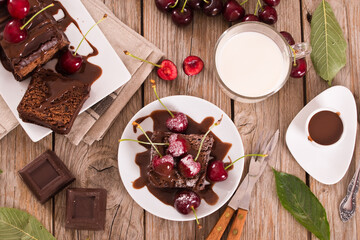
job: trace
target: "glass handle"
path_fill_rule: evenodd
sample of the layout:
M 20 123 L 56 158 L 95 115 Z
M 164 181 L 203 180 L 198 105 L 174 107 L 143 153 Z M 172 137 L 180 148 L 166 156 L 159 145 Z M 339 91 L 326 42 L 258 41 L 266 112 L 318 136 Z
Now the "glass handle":
M 310 44 L 308 43 L 302 42 L 304 43 L 298 43 L 291 46 L 292 57 L 298 59 L 304 58 L 305 57 L 311 53 L 312 49 Z

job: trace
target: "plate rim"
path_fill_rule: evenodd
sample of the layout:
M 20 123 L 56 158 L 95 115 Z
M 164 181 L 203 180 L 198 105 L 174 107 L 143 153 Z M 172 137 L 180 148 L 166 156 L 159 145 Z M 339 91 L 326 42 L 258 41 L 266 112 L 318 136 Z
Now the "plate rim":
M 196 220 L 194 216 L 188 218 L 170 218 L 157 213 L 151 210 L 144 208 L 142 204 L 137 201 L 133 196 L 131 190 L 130 192 L 128 184 L 125 184 L 122 176 L 121 175 L 121 168 L 119 159 L 120 151 L 120 142 L 118 148 L 118 154 L 117 158 L 118 162 L 118 171 L 122 182 L 127 192 L 130 196 L 141 208 L 154 215 L 160 218 L 172 221 L 176 221 L 183 222 Z M 174 95 L 161 98 L 161 100 L 173 98 L 188 98 L 192 99 L 196 101 L 200 101 L 206 104 L 210 104 L 217 108 L 224 114 L 225 114 L 232 123 L 234 128 L 237 130 L 236 132 L 241 144 L 240 151 L 245 155 L 245 151 L 242 138 L 234 123 L 228 115 L 220 108 L 216 105 L 204 99 L 198 97 L 187 95 Z M 236 181 L 234 188 L 229 195 L 227 199 L 224 199 L 222 204 L 212 209 L 207 213 L 200 217 L 198 215 L 198 219 L 200 219 L 208 216 L 215 212 L 225 205 L 231 198 L 234 193 L 237 189 L 241 180 L 244 170 L 244 161 L 241 161 L 241 166 L 242 171 L 239 173 L 239 177 Z M 154 100 L 143 107 L 138 111 L 134 115 L 130 120 L 124 129 L 121 137 L 122 139 L 126 128 L 131 127 L 132 122 L 136 115 L 137 115 L 144 109 L 150 105 L 155 104 L 159 100 Z M 148 194 L 152 195 L 149 191 L 145 185 L 142 189 L 145 188 Z M 165 204 L 163 202 L 164 206 L 170 206 Z M 182 216 L 179 212 L 179 216 Z M 138 166 L 135 167 L 139 168 Z M 137 116 L 140 117 L 142 116 Z

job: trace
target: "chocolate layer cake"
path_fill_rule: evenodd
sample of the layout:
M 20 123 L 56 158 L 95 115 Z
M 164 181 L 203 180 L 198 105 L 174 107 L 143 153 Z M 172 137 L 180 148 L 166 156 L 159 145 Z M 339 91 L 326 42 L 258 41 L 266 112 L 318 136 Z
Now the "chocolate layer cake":
M 207 136 L 204 142 L 201 150 L 200 155 L 197 161 L 201 164 L 201 169 L 199 173 L 193 178 L 186 178 L 181 175 L 175 166 L 173 171 L 170 177 L 164 177 L 156 173 L 152 167 L 151 163 L 148 170 L 148 176 L 150 183 L 154 186 L 158 188 L 189 188 L 197 191 L 205 189 L 205 182 L 207 166 L 212 157 L 210 155 L 214 140 L 212 136 Z M 183 134 L 178 134 L 186 140 L 188 148 L 188 153 L 192 155 L 195 158 L 196 155 L 200 146 L 201 141 L 204 135 L 196 134 L 191 134 L 187 135 Z M 152 136 L 152 141 L 159 142 L 168 143 L 169 136 L 174 133 L 168 132 L 157 132 L 155 131 Z M 166 147 L 157 147 L 162 154 L 166 154 Z M 152 147 L 151 152 L 151 158 L 157 154 L 156 152 Z M 175 159 L 176 163 L 179 159 Z
M 81 81 L 68 78 L 52 71 L 51 70 L 39 69 L 33 75 L 28 88 L 17 109 L 20 117 L 23 121 L 33 123 L 50 128 L 56 133 L 67 134 L 70 130 L 73 124 L 73 123 L 85 101 L 89 97 L 90 85 L 82 83 Z
M 0 42 L 7 60 L 12 69 L 13 74 L 18 81 L 24 80 L 33 70 L 49 61 L 59 50 L 67 46 L 69 42 L 63 31 L 59 29 L 58 24 L 54 18 L 49 12 L 45 10 L 33 19 L 32 22 L 25 27 L 27 31 L 27 38 L 23 41 L 19 43 L 11 43 L 2 38 Z M 28 16 L 24 19 L 24 23 L 44 6 L 39 0 L 29 0 L 31 8 Z

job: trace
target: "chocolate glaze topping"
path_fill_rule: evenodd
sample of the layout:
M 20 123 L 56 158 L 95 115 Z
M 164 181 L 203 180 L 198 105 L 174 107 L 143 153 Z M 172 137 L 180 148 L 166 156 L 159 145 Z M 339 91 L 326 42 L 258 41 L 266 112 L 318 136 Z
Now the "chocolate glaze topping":
M 148 168 L 151 158 L 151 147 L 148 145 L 141 145 L 147 148 L 147 150 L 136 155 L 135 161 L 140 169 L 140 177 L 133 182 L 133 188 L 139 189 L 146 186 L 153 195 L 165 204 L 173 206 L 175 194 L 182 189 L 176 188 L 155 188 L 149 181 Z M 166 132 L 170 131 L 166 127 L 165 123 L 169 116 L 168 112 L 164 110 L 153 111 L 150 115 L 137 119 L 136 122 L 140 123 L 150 116 L 154 123 L 153 127 L 154 131 L 162 131 Z M 206 117 L 200 124 L 196 122 L 187 115 L 189 123 L 187 130 L 184 134 L 204 134 L 214 122 L 214 117 Z M 214 138 L 214 143 L 210 155 L 217 160 L 223 160 L 233 144 L 223 142 L 214 134 L 211 131 L 210 135 Z M 204 190 L 196 191 L 202 199 L 204 199 L 208 204 L 213 205 L 218 201 L 218 196 L 212 189 L 214 182 L 206 185 Z M 139 140 L 146 141 L 144 135 L 139 136 Z M 147 132 L 151 138 L 152 132 Z M 134 128 L 134 132 L 136 132 L 137 128 Z
M 35 13 L 52 2 L 56 5 L 39 14 L 26 28 L 28 32 L 28 37 L 25 41 L 18 43 L 9 43 L 2 39 L 1 42 L 7 57 L 1 57 L 2 63 L 5 69 L 12 70 L 11 67 L 7 62 L 9 58 L 15 64 L 20 64 L 25 66 L 30 63 L 40 56 L 45 55 L 47 51 L 51 49 L 56 43 L 68 26 L 72 23 L 81 31 L 78 24 L 69 14 L 62 4 L 58 1 L 46 0 L 29 0 L 31 6 L 28 17 L 24 21 L 24 23 Z M 97 80 L 102 74 L 102 69 L 98 66 L 89 62 L 88 58 L 98 55 L 98 51 L 95 46 L 88 42 L 93 51 L 86 56 L 83 56 L 83 63 L 81 68 L 77 73 L 69 75 L 66 77 L 79 80 L 86 84 L 91 84 Z M 63 18 L 56 21 L 51 15 L 57 14 L 61 9 L 64 14 Z M 58 67 L 55 69 L 65 75 Z M 59 58 L 60 54 L 56 54 L 54 58 Z

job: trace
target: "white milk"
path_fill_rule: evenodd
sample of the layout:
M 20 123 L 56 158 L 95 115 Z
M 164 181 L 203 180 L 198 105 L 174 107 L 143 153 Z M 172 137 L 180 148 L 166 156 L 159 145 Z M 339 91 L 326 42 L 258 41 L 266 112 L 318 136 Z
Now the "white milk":
M 242 96 L 253 97 L 257 97 L 265 95 L 277 89 L 282 83 L 287 74 L 288 66 L 280 49 L 272 39 L 260 33 L 254 32 L 243 32 L 232 37 L 220 46 L 219 47 L 216 53 L 216 64 L 221 79 L 228 88 Z

